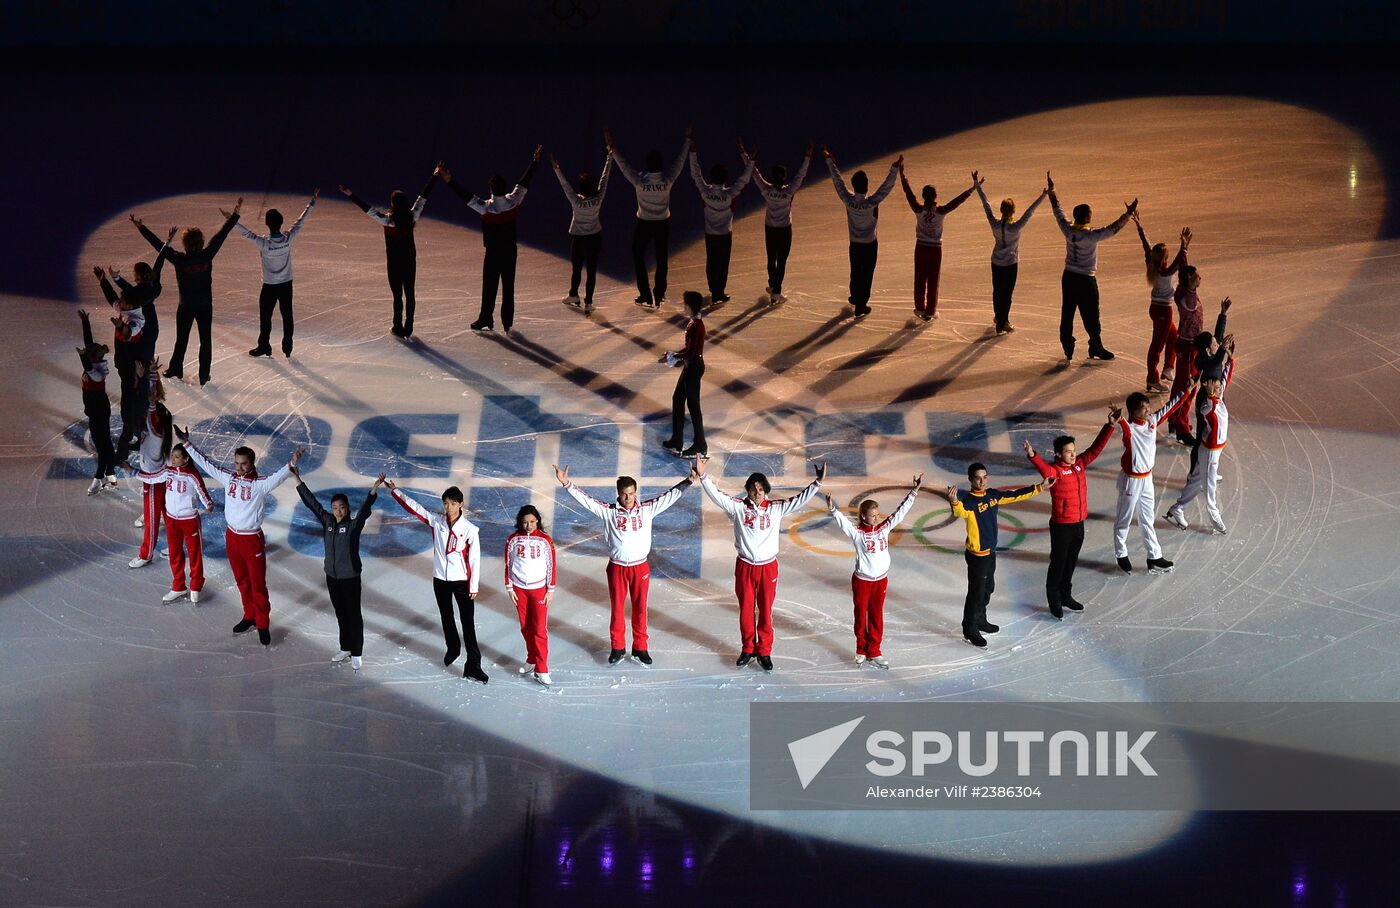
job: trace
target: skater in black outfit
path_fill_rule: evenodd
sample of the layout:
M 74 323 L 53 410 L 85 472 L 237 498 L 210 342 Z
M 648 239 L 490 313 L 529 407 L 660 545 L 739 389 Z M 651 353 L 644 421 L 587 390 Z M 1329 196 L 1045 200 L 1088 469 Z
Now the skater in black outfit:
M 513 188 L 507 192 L 507 182 L 499 173 L 489 179 L 490 196 L 484 200 L 453 182 L 451 172 L 443 166 L 439 168 L 444 181 L 468 206 L 481 215 L 484 251 L 481 307 L 477 319 L 469 326 L 474 330 L 494 330 L 495 301 L 499 285 L 502 300 L 501 313 L 503 330 L 508 333 L 512 330 L 514 311 L 514 286 L 518 253 L 516 219 L 540 158 L 542 147 L 537 145 L 528 166 Z
M 94 477 L 87 491 L 88 495 L 95 494 L 105 487 L 116 488 L 115 466 L 117 462 L 110 435 L 111 406 L 104 384 L 110 369 L 106 360 L 109 350 L 107 345 L 94 342 L 87 310 L 79 310 L 83 333 L 83 346 L 77 349 L 83 369 L 81 384 L 84 412 L 89 422 L 89 431 L 93 443 L 96 460 Z
M 199 377 L 201 386 L 209 382 L 212 357 L 212 265 L 214 259 L 239 217 L 243 200 L 240 196 L 231 213 L 206 246 L 202 230 L 195 227 L 186 228 L 181 235 L 182 252 L 170 249 L 134 215 L 130 217 L 142 235 L 158 252 L 165 250 L 176 271 L 179 299 L 176 315 L 177 339 L 164 377 L 182 379 L 184 357 L 192 325 L 197 322 L 199 330 Z
M 298 479 L 297 491 L 302 500 L 317 518 L 324 530 L 324 567 L 327 587 L 339 628 L 339 651 L 330 661 L 340 663 L 350 659 L 353 670 L 360 670 L 363 644 L 363 619 L 361 609 L 361 580 L 362 564 L 359 551 L 360 537 L 377 496 L 377 488 L 386 480 L 383 472 L 377 477 L 357 513 L 351 518 L 348 496 L 336 493 L 331 500 L 331 512 L 327 513 L 316 497 L 306 485 L 294 464 L 289 470 Z
M 396 337 L 407 338 L 412 335 L 415 308 L 416 252 L 414 228 L 423 211 L 428 196 L 440 175 L 442 166 L 440 161 L 415 201 L 411 205 L 402 189 L 391 192 L 389 211 L 373 208 L 344 185 L 339 186 L 339 191 L 346 196 L 373 220 L 384 228 L 388 280 L 393 298 L 393 325 L 391 331 Z
M 682 296 L 690 318 L 686 328 L 684 349 L 676 352 L 669 352 L 660 360 L 668 365 L 682 366 L 682 373 L 677 381 L 672 400 L 672 435 L 663 445 L 668 451 L 679 456 L 691 456 L 708 457 L 700 402 L 700 383 L 705 369 L 703 354 L 706 331 L 702 318 L 703 296 L 695 291 L 686 291 Z M 690 413 L 693 438 L 692 445 L 682 451 L 685 411 L 687 407 Z
M 156 346 L 159 334 L 159 321 L 155 301 L 161 294 L 160 274 L 168 255 L 169 244 L 177 230 L 172 227 L 167 238 L 166 247 L 158 254 L 154 267 L 143 261 L 135 264 L 133 268 L 135 283 L 128 282 L 116 271 L 111 272 L 112 281 L 119 291 L 130 293 L 140 305 L 144 319 L 144 325 L 140 341 L 133 348 L 133 356 L 138 360 L 149 362 L 156 358 Z

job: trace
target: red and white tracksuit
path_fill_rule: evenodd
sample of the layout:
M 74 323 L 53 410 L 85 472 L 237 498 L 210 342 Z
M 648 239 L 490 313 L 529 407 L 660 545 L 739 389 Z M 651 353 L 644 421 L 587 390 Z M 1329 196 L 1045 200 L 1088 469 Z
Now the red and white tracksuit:
M 1118 483 L 1118 494 L 1114 536 L 1115 557 L 1124 558 L 1128 556 L 1127 541 L 1129 529 L 1134 519 L 1138 521 L 1148 559 L 1160 559 L 1162 552 L 1154 529 L 1155 513 L 1155 491 L 1151 474 L 1155 465 L 1156 433 L 1157 426 L 1185 402 L 1185 394 L 1177 393 L 1159 409 L 1140 422 L 1125 418 L 1118 421 L 1124 446 Z
M 202 477 L 190 467 L 178 468 L 169 465 L 158 474 L 163 492 L 168 557 L 172 573 L 172 591 L 179 592 L 187 589 L 197 592 L 202 590 L 204 584 L 200 508 L 210 508 L 212 501 Z M 187 553 L 189 561 L 189 583 L 186 587 L 185 562 Z
M 164 468 L 165 439 L 170 427 L 164 425 L 159 413 L 154 381 L 151 392 L 151 401 L 139 443 L 139 469 L 137 476 L 142 485 L 143 499 L 143 534 L 139 557 L 144 560 L 150 561 L 156 553 L 165 507 L 164 503 L 166 488 L 161 478 Z
M 851 578 L 857 655 L 873 658 L 881 655 L 883 631 L 883 611 L 890 567 L 889 540 L 892 531 L 907 515 L 917 497 L 917 489 L 912 489 L 892 514 L 878 524 L 872 525 L 862 522 L 855 526 L 843 512 L 834 508 L 829 511 L 840 529 L 854 543 L 857 561 Z
M 1186 505 L 1204 492 L 1205 508 L 1212 523 L 1218 527 L 1224 526 L 1217 502 L 1218 464 L 1227 441 L 1229 414 L 1222 396 L 1233 373 L 1233 357 L 1225 365 L 1220 396 L 1206 398 L 1200 401 L 1197 409 L 1201 442 L 1196 464 L 1176 502 L 1169 510 L 1183 516 Z
M 549 673 L 548 662 L 547 595 L 556 588 L 556 555 L 552 538 L 544 533 L 536 530 L 532 532 L 517 532 L 510 535 L 506 541 L 504 563 L 506 589 L 515 603 L 527 652 L 526 661 L 540 674 Z
M 1176 362 L 1177 368 L 1171 391 L 1172 396 L 1184 395 L 1184 404 L 1169 418 L 1169 430 L 1179 434 L 1191 434 L 1191 409 L 1195 391 L 1188 389 L 1190 379 L 1197 374 L 1196 363 L 1195 339 L 1203 330 L 1203 305 L 1196 292 L 1178 285 L 1174 297 L 1178 318 L 1176 346 Z
M 631 508 L 624 508 L 616 501 L 610 504 L 592 498 L 571 482 L 566 487 L 570 495 L 588 511 L 603 520 L 604 532 L 609 548 L 609 563 L 606 570 L 611 605 L 610 646 L 612 650 L 626 650 L 626 602 L 630 596 L 632 604 L 632 628 L 633 650 L 648 650 L 647 609 L 650 577 L 648 559 L 652 541 L 653 520 L 678 500 L 690 482 L 687 478 L 656 498 L 640 501 Z
M 772 608 L 777 590 L 779 537 L 781 519 L 803 507 L 819 491 L 819 483 L 815 480 L 795 496 L 787 499 L 767 499 L 760 505 L 747 498 L 734 498 L 723 493 L 708 474 L 700 480 L 707 496 L 729 516 L 733 522 L 736 548 L 735 589 L 738 601 L 742 652 L 770 657 L 773 643 Z M 890 182 L 895 172 L 892 168 Z
M 261 528 L 268 495 L 290 475 L 289 466 L 285 465 L 271 476 L 259 476 L 256 471 L 246 476 L 241 476 L 213 465 L 192 443 L 186 443 L 186 448 L 194 462 L 206 473 L 220 481 L 225 487 L 224 509 L 227 528 L 225 539 L 228 559 L 240 592 L 244 618 L 253 620 L 259 631 L 269 628 L 270 606 L 266 580 L 265 539 Z

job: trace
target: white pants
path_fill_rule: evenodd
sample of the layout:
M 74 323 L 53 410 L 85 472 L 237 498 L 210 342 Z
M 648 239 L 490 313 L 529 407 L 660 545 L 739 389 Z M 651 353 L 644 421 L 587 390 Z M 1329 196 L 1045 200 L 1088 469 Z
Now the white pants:
M 1154 529 L 1155 511 L 1155 492 L 1152 476 L 1134 477 L 1120 472 L 1117 484 L 1118 492 L 1116 518 L 1114 526 L 1114 541 L 1115 557 L 1123 558 L 1128 556 L 1127 543 L 1129 528 L 1135 518 L 1138 522 L 1148 559 L 1161 558 L 1161 549 Z
M 1202 447 L 1199 451 L 1196 467 L 1191 472 L 1179 497 L 1170 510 L 1181 513 L 1187 505 L 1203 492 L 1205 497 L 1205 508 L 1210 519 L 1214 524 L 1224 525 L 1217 503 L 1218 465 L 1223 449 L 1209 449 Z

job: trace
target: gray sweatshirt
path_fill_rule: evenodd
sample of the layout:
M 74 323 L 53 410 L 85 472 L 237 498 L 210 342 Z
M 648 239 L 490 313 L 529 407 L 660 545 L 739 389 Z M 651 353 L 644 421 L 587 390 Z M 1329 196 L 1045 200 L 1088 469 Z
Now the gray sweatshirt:
M 690 144 L 688 138 L 684 143 L 679 156 L 666 172 L 636 171 L 614 150 L 611 156 L 619 171 L 634 187 L 637 199 L 636 217 L 640 220 L 658 221 L 670 219 L 669 205 L 672 187 L 683 171 L 689 151 Z
M 1052 190 L 1049 194 L 1054 215 L 1062 233 L 1066 239 L 1066 250 L 1065 271 L 1092 277 L 1096 275 L 1098 243 L 1114 236 L 1124 227 L 1131 217 L 1131 213 L 1127 211 L 1108 226 L 1094 229 L 1074 226 L 1063 213 L 1056 194 Z
M 297 485 L 298 495 L 323 526 L 325 552 L 323 565 L 325 574 L 334 579 L 352 579 L 361 576 L 362 566 L 359 551 L 360 536 L 377 496 L 375 492 L 370 492 L 358 511 L 353 517 L 337 522 L 332 514 L 324 509 L 303 481 Z
M 854 193 L 848 189 L 833 159 L 827 157 L 826 162 L 836 191 L 846 208 L 850 243 L 856 244 L 877 242 L 878 206 L 888 195 L 894 187 L 899 170 L 892 164 L 884 183 L 872 194 Z

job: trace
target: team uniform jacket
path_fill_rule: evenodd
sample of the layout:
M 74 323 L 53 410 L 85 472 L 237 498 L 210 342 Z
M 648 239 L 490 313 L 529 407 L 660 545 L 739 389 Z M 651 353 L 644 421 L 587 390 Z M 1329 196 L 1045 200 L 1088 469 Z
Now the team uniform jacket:
M 619 170 L 634 187 L 637 200 L 636 217 L 640 220 L 660 221 L 670 219 L 669 205 L 672 187 L 684 169 L 690 146 L 688 138 L 683 144 L 680 154 L 668 170 L 662 173 L 648 171 L 636 172 L 615 150 L 611 156 Z
M 187 442 L 185 446 L 191 457 L 204 473 L 218 479 L 225 487 L 224 513 L 227 527 L 231 532 L 241 535 L 255 535 L 261 532 L 267 496 L 291 474 L 287 464 L 270 476 L 259 476 L 256 471 L 250 476 L 241 476 L 214 465 L 191 443 Z
M 933 246 L 941 246 L 941 242 L 945 217 L 962 204 L 971 193 L 971 187 L 946 205 L 935 205 L 932 210 L 925 209 L 924 205 L 915 195 L 906 178 L 902 174 L 900 180 L 904 194 L 916 219 L 916 245 Z
M 378 494 L 372 491 L 367 495 L 358 512 L 342 521 L 337 522 L 332 512 L 327 512 L 304 482 L 298 482 L 297 489 L 299 496 L 316 517 L 324 530 L 324 551 L 323 568 L 326 575 L 334 579 L 350 579 L 361 576 L 362 564 L 359 552 L 359 541 L 364 527 L 371 513 Z
M 164 502 L 166 516 L 176 519 L 186 519 L 197 516 L 201 510 L 211 507 L 212 501 L 202 477 L 189 467 L 179 468 L 172 466 L 165 466 L 156 476 L 156 484 L 163 483 L 166 487 Z
M 1026 500 L 1040 493 L 1043 489 L 1039 484 L 1009 491 L 989 489 L 981 493 L 960 490 L 956 492 L 957 502 L 952 507 L 953 515 L 965 521 L 967 527 L 966 550 L 976 556 L 987 556 L 996 549 L 998 534 L 997 522 L 999 506 Z
M 1225 447 L 1227 440 L 1229 416 L 1223 397 L 1224 390 L 1228 385 L 1233 372 L 1234 359 L 1229 359 L 1224 366 L 1223 383 L 1219 397 L 1207 397 L 1198 405 L 1200 439 L 1202 447 L 1211 450 L 1220 450 Z
M 572 482 L 565 486 L 570 495 L 591 513 L 603 519 L 605 537 L 608 544 L 610 562 L 624 567 L 644 564 L 647 560 L 652 542 L 652 525 L 655 518 L 678 501 L 684 491 L 691 483 L 689 479 L 684 479 L 660 496 L 640 502 L 626 510 L 618 502 L 607 503 L 594 499 Z
M 704 233 L 711 235 L 725 235 L 731 233 L 734 213 L 738 198 L 752 177 L 754 165 L 752 158 L 745 158 L 745 165 L 738 179 L 729 186 L 708 183 L 704 178 L 698 160 L 698 155 L 692 151 L 689 156 L 690 173 L 703 201 Z
M 554 172 L 572 208 L 573 213 L 568 231 L 570 235 L 577 236 L 595 235 L 601 231 L 600 213 L 612 167 L 612 158 L 610 155 L 605 161 L 598 180 L 597 194 L 589 198 L 579 194 L 558 165 L 554 165 Z
M 240 223 L 235 225 L 236 229 L 259 249 L 264 284 L 273 285 L 291 282 L 293 278 L 291 263 L 291 243 L 317 201 L 313 198 L 287 231 L 266 235 L 260 235 L 248 229 Z
M 774 561 L 778 557 L 780 524 L 782 518 L 799 510 L 818 492 L 819 484 L 814 480 L 795 496 L 785 499 L 768 499 L 759 506 L 746 497 L 731 497 L 722 492 L 707 473 L 701 480 L 702 487 L 710 499 L 731 517 L 734 527 L 735 547 L 740 560 L 756 566 Z
M 1030 205 L 1018 219 L 1012 222 L 1005 222 L 993 212 L 986 194 L 979 183 L 975 188 L 980 199 L 989 224 L 994 234 L 995 242 L 991 257 L 991 263 L 1000 266 L 1018 265 L 1019 257 L 1019 239 L 1023 229 L 1046 195 L 1044 191 Z
M 1151 296 L 1151 306 L 1169 306 L 1173 303 L 1174 291 L 1173 279 L 1181 267 L 1187 264 L 1186 248 L 1179 248 L 1178 252 L 1169 264 L 1165 264 L 1152 285 Z M 1137 224 L 1137 231 L 1144 250 L 1145 260 L 1150 261 L 1152 247 L 1142 227 Z
M 552 591 L 556 586 L 556 554 L 552 537 L 538 530 L 529 533 L 521 532 L 512 533 L 506 540 L 504 566 L 506 588 L 537 589 L 542 587 Z
M 150 406 L 147 411 L 146 421 L 139 442 L 139 466 L 138 477 L 143 484 L 156 485 L 164 481 L 160 477 L 165 467 L 165 458 L 168 454 L 168 449 L 165 445 L 166 433 L 171 429 L 163 421 L 152 389 Z
M 416 250 L 413 233 L 414 227 L 420 218 L 425 207 L 427 198 L 438 178 L 436 172 L 429 179 L 411 207 L 411 223 L 405 227 L 398 227 L 390 211 L 371 207 L 368 203 L 353 194 L 348 197 L 369 217 L 384 228 L 386 251 L 389 255 L 402 254 Z
M 391 495 L 402 507 L 429 527 L 433 534 L 434 578 L 447 581 L 469 581 L 469 594 L 475 599 L 479 590 L 480 553 L 479 528 L 467 520 L 464 509 L 455 523 L 449 524 L 444 513 L 431 513 L 395 488 Z
M 853 193 L 847 188 L 844 180 L 834 161 L 827 157 L 826 162 L 837 193 L 846 208 L 850 243 L 869 243 L 877 241 L 878 206 L 893 189 L 898 172 L 893 164 L 886 179 L 873 194 Z
M 912 508 L 917 496 L 917 489 L 910 491 L 894 512 L 878 524 L 872 526 L 861 521 L 857 526 L 838 508 L 828 510 L 841 530 L 854 544 L 857 557 L 855 575 L 863 580 L 876 581 L 886 576 L 890 568 L 889 539 L 892 532 Z
M 1053 212 L 1058 225 L 1066 240 L 1066 251 L 1065 270 L 1092 277 L 1096 275 L 1098 243 L 1110 238 L 1117 234 L 1129 220 L 1131 215 L 1126 211 L 1108 226 L 1094 229 L 1075 227 L 1062 211 L 1056 194 L 1052 192 L 1050 198 Z
M 781 187 L 776 186 L 767 180 L 760 171 L 754 169 L 753 178 L 765 202 L 765 225 L 769 227 L 790 227 L 792 223 L 792 207 L 795 196 L 804 180 L 811 162 L 811 155 L 806 155 L 796 174 Z
M 1102 427 L 1090 447 L 1078 455 L 1073 465 L 1065 465 L 1057 460 L 1047 463 L 1038 453 L 1030 456 L 1030 460 L 1042 477 L 1059 476 L 1056 483 L 1050 490 L 1052 503 L 1050 523 L 1066 524 L 1082 522 L 1088 517 L 1087 496 L 1087 468 L 1100 456 L 1110 440 L 1115 425 L 1111 423 Z
M 1141 423 L 1124 417 L 1117 422 L 1121 430 L 1124 448 L 1121 460 L 1122 473 L 1138 478 L 1149 476 L 1155 466 L 1156 432 L 1158 426 L 1186 400 L 1186 391 L 1172 397 L 1163 407 L 1152 413 Z
M 207 246 L 195 253 L 172 249 L 142 224 L 138 230 L 156 250 L 168 257 L 176 271 L 180 302 L 187 307 L 212 307 L 212 261 L 239 218 L 239 214 L 232 214 L 209 241 Z

